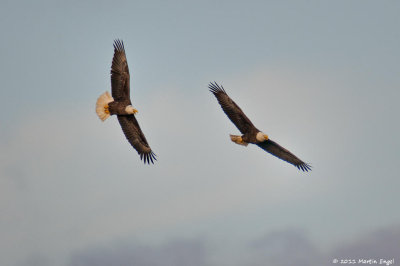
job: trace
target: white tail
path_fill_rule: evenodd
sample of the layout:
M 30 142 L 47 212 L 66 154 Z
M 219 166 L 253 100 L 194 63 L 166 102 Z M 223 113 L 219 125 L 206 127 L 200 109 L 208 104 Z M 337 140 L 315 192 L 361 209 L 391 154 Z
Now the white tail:
M 249 144 L 246 142 L 244 142 L 241 136 L 234 135 L 230 135 L 231 141 L 236 142 L 234 143 L 241 145 L 246 146 Z
M 113 101 L 114 101 L 113 97 L 106 91 L 106 92 L 99 96 L 96 103 L 96 112 L 99 118 L 103 121 L 107 119 L 110 115 L 108 108 L 108 104 Z

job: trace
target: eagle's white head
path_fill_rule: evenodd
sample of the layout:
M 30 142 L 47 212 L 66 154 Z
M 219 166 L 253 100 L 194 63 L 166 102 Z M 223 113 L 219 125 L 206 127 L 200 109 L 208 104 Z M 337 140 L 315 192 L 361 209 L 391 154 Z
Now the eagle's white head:
M 127 107 L 126 105 L 125 112 L 128 114 L 136 114 L 138 112 L 134 107 L 133 109 L 132 105 L 128 105 Z
M 267 135 L 262 132 L 258 132 L 256 136 L 256 140 L 259 142 L 263 142 L 267 140 L 268 140 L 268 135 Z

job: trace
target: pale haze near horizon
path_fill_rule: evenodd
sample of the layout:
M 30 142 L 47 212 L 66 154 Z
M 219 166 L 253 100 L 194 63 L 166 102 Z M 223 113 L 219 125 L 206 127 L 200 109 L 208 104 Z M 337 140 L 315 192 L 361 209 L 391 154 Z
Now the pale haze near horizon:
M 199 3 L 172 1 L 72 2 L 68 3 L 47 1 L 26 2 L 2 1 L 0 10 L 2 103 L 0 154 L 0 235 L 1 265 L 231 265 L 331 265 L 334 258 L 376 258 L 398 259 L 400 245 L 399 180 L 397 171 L 400 143 L 399 108 L 399 3 L 392 1 L 257 1 L 246 3 L 231 1 L 203 1 Z M 112 42 L 118 37 L 124 41 L 131 74 L 131 95 L 134 107 L 139 110 L 137 118 L 158 160 L 153 166 L 144 165 L 126 140 L 114 116 L 103 123 L 95 116 L 94 105 L 99 95 L 110 88 L 109 72 L 113 53 Z M 232 143 L 228 136 L 239 132 L 225 115 L 207 86 L 211 80 L 221 84 L 257 127 L 277 142 L 313 166 L 313 172 L 305 173 L 253 146 L 243 147 Z

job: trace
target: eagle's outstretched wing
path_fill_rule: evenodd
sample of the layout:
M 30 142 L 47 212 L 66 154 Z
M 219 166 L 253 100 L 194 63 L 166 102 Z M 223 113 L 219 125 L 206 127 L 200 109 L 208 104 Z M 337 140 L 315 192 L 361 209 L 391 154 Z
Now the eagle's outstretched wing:
M 111 80 L 112 96 L 116 102 L 126 102 L 130 104 L 130 78 L 128 65 L 125 52 L 124 46 L 122 41 L 118 39 L 114 41 L 114 54 L 112 62 L 111 71 Z
M 156 160 L 156 156 L 151 149 L 134 115 L 118 115 L 118 120 L 125 135 L 130 144 L 136 149 L 141 158 L 144 162 L 150 164 L 155 162 L 152 160 Z
M 311 166 L 310 165 L 305 163 L 289 151 L 281 146 L 275 142 L 271 140 L 267 140 L 267 141 L 256 144 L 258 146 L 264 150 L 281 159 L 295 166 L 299 169 L 303 171 L 307 171 L 311 170 Z
M 251 128 L 254 128 L 254 126 L 248 117 L 244 113 L 236 103 L 228 96 L 223 87 L 214 82 L 215 83 L 210 83 L 208 87 L 209 87 L 210 91 L 214 94 L 222 108 L 225 113 L 228 117 L 233 123 L 239 129 L 242 134 L 249 132 Z

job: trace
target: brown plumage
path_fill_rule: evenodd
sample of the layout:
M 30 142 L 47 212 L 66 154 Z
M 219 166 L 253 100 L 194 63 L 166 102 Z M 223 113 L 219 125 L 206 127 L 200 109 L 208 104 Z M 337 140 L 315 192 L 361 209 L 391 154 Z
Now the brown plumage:
M 144 163 L 153 163 L 156 158 L 147 141 L 134 115 L 138 111 L 133 108 L 130 98 L 130 75 L 123 42 L 120 40 L 114 40 L 114 54 L 111 69 L 111 86 L 112 98 L 107 92 L 100 96 L 96 105 L 96 112 L 103 121 L 111 115 L 116 115 L 123 131 L 128 141 L 137 151 Z
M 223 87 L 214 82 L 209 84 L 210 91 L 214 94 L 225 113 L 228 117 L 243 135 L 241 136 L 235 136 L 231 135 L 231 140 L 238 144 L 246 146 L 250 143 L 255 144 L 264 150 L 281 159 L 293 165 L 303 171 L 307 171 L 311 170 L 311 166 L 309 164 L 305 163 L 289 151 L 270 139 L 266 135 L 256 128 L 236 103 L 228 96 Z

